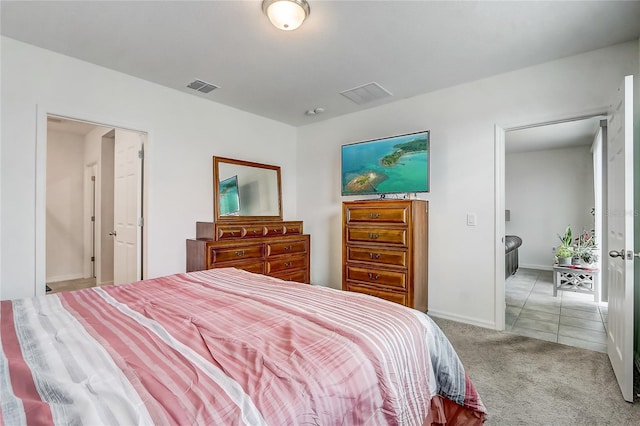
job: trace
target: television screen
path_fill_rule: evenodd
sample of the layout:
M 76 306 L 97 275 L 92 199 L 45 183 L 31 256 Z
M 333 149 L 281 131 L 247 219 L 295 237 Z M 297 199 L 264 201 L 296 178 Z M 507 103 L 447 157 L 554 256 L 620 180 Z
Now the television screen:
M 354 195 L 429 192 L 429 130 L 408 134 L 377 139 L 345 145 L 342 146 L 342 159 L 341 163 L 342 179 L 342 195 Z
M 237 175 L 236 175 L 224 180 L 219 183 L 220 205 L 220 215 L 223 216 L 237 215 L 240 210 L 240 204 Z

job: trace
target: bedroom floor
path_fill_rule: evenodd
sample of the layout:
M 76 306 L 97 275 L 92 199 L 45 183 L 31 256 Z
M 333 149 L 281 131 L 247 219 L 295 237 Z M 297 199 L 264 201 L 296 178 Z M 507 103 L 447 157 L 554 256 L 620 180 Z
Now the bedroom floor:
M 592 350 L 607 353 L 606 324 L 608 311 L 607 302 L 595 303 L 592 295 L 559 291 L 557 297 L 553 297 L 553 283 L 552 272 L 520 268 L 517 273 L 509 277 L 505 283 L 506 302 L 505 331 L 510 333 Z

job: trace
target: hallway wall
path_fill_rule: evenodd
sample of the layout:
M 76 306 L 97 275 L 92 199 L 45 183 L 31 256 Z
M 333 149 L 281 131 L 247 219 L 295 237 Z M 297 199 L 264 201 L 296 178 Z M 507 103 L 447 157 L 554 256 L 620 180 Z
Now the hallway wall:
M 594 204 L 594 177 L 592 156 L 589 145 L 580 147 L 505 154 L 505 208 L 511 211 L 510 221 L 505 224 L 506 235 L 519 235 L 524 241 L 519 250 L 519 262 L 521 267 L 543 270 L 551 270 L 555 248 L 561 243 L 557 234 L 564 234 L 565 228 L 570 225 L 575 236 L 583 230 L 591 231 L 594 227 L 594 216 L 590 214 Z
M 51 282 L 82 278 L 84 273 L 83 257 L 84 253 L 84 231 L 83 227 L 84 199 L 83 179 L 84 175 L 84 138 L 80 135 L 69 133 L 49 130 L 47 134 L 48 139 L 47 162 L 46 242 L 46 282 Z

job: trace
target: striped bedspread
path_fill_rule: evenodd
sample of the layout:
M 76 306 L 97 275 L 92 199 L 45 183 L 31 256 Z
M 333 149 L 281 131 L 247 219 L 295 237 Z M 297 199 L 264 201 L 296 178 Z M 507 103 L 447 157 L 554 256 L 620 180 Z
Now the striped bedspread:
M 448 340 L 426 314 L 365 295 L 288 282 L 233 269 L 216 269 L 146 280 L 124 286 L 108 286 L 17 300 L 0 302 L 0 424 L 12 425 L 67 424 L 104 425 L 387 425 L 419 425 L 443 420 L 453 405 L 479 423 L 483 422 L 485 409 Z

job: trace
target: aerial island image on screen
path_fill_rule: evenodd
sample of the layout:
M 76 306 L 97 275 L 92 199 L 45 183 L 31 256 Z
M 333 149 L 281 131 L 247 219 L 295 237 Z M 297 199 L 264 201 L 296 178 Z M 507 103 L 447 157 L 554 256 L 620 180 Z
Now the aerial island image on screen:
M 343 166 L 342 173 L 343 195 L 423 192 L 428 191 L 427 157 L 428 153 L 428 132 L 416 134 L 404 135 L 391 138 L 343 146 L 342 159 Z

